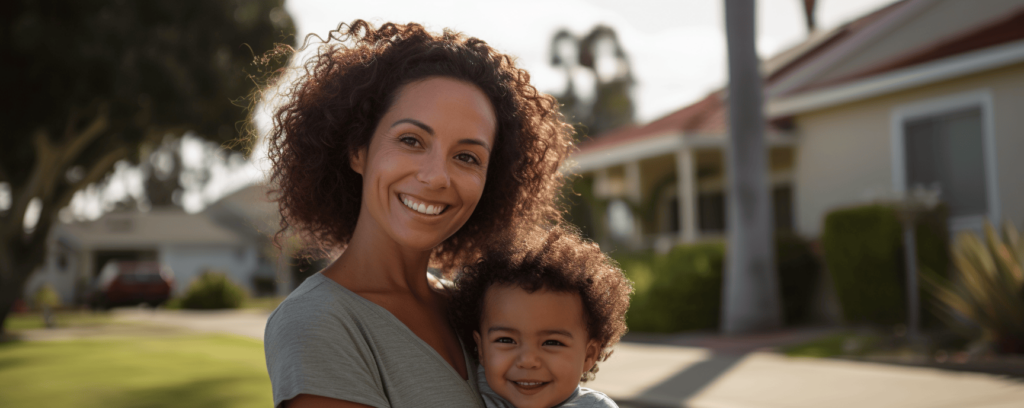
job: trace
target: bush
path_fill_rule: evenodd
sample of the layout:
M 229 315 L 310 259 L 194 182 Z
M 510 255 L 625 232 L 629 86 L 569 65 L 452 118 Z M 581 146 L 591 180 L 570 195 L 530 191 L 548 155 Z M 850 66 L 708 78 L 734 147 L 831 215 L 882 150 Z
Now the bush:
M 725 247 L 721 242 L 678 246 L 665 256 L 650 253 L 612 254 L 626 274 L 634 283 L 635 292 L 626 318 L 630 330 L 645 332 L 674 332 L 688 330 L 715 330 L 719 327 Z M 806 319 L 820 270 L 820 263 L 804 240 L 793 234 L 779 234 L 775 239 L 778 276 L 786 324 L 798 323 Z
M 672 332 L 686 330 L 715 329 L 718 325 L 721 291 L 721 274 L 724 257 L 724 246 L 720 243 L 677 246 L 668 255 L 635 254 L 616 257 L 630 279 L 635 281 L 635 292 L 627 318 L 627 323 L 631 330 L 651 332 Z
M 811 303 L 820 278 L 821 262 L 811 249 L 810 245 L 807 241 L 795 234 L 789 233 L 778 233 L 775 239 L 775 252 L 779 286 L 782 302 L 784 322 L 788 325 L 792 325 L 806 322 L 810 316 L 812 307 Z
M 834 211 L 826 216 L 822 241 L 825 263 L 833 281 L 846 322 L 889 325 L 906 323 L 906 306 L 905 263 L 902 239 L 902 225 L 894 208 L 886 205 L 871 205 Z M 927 268 L 945 277 L 949 260 L 945 221 L 947 212 L 941 207 L 921 217 L 916 229 L 918 265 L 922 269 Z M 925 313 L 922 320 L 925 325 L 932 325 L 939 320 L 932 314 Z M 927 304 L 930 298 L 922 291 L 922 304 Z
M 245 296 L 244 290 L 230 281 L 223 273 L 207 271 L 191 284 L 185 297 L 181 299 L 181 307 L 187 309 L 224 309 L 240 307 Z

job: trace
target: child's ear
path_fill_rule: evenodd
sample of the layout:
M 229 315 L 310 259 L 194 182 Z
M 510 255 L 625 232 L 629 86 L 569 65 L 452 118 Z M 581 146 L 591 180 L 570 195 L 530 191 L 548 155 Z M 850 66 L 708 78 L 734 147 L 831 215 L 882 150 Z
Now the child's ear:
M 481 363 L 482 365 L 483 361 L 483 355 L 481 343 L 481 339 L 480 335 L 478 331 L 474 331 L 473 334 L 474 341 L 476 345 L 477 355 L 478 359 Z
M 593 368 L 596 363 L 600 353 L 601 349 L 597 341 L 595 340 L 590 340 L 587 345 L 586 352 L 586 357 L 584 363 L 584 373 L 588 372 Z
M 361 175 L 363 175 L 365 170 L 367 151 L 369 146 L 365 146 L 358 149 L 350 155 L 350 166 L 352 170 Z

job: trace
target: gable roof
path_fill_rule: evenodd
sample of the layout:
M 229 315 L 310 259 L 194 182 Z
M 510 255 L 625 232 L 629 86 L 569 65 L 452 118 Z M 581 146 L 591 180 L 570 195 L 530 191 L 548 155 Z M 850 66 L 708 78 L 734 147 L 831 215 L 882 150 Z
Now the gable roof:
M 579 153 L 606 149 L 617 145 L 630 143 L 671 133 L 698 134 L 706 135 L 713 134 L 724 134 L 727 128 L 727 109 L 720 91 L 707 95 L 704 99 L 642 126 L 629 125 L 618 128 L 580 144 Z

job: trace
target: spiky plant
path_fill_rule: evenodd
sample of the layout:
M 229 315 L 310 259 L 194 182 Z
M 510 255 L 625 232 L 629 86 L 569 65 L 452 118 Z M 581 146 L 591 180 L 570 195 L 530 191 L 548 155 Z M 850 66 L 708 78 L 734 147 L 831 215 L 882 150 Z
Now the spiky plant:
M 950 317 L 957 313 L 971 320 L 981 328 L 985 337 L 994 342 L 1001 351 L 1011 353 L 1024 353 L 1024 244 L 1017 229 L 1009 222 L 1005 223 L 1003 237 L 999 236 L 992 225 L 987 221 L 984 228 L 985 242 L 973 233 L 964 232 L 959 234 L 952 251 L 954 266 L 954 279 L 948 280 L 929 271 L 921 271 L 923 286 L 934 295 L 937 305 Z

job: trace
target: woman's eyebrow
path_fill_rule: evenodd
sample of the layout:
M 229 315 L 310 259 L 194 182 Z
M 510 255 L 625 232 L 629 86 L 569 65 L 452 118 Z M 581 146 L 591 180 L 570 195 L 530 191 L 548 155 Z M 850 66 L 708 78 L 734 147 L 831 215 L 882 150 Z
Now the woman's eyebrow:
M 409 118 L 405 118 L 397 121 L 392 124 L 392 128 L 400 124 L 404 123 L 408 123 L 416 126 L 421 128 L 429 134 L 433 136 L 435 133 L 433 128 L 417 120 Z
M 478 145 L 484 148 L 488 153 L 491 151 L 490 147 L 486 142 L 476 139 L 463 139 L 459 140 L 460 145 L 461 144 L 471 144 Z

